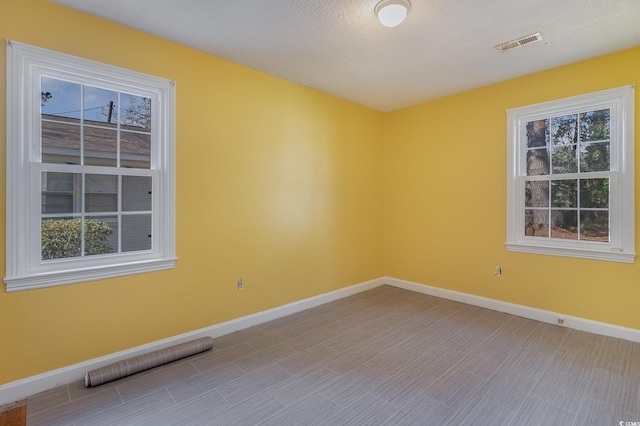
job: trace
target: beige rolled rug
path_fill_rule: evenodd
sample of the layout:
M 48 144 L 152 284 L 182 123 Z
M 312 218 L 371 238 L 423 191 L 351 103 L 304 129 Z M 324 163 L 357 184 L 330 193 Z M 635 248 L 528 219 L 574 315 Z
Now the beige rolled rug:
M 204 337 L 191 341 L 187 342 L 121 361 L 90 371 L 85 374 L 85 387 L 92 387 L 143 371 L 158 366 L 171 362 L 202 352 L 210 350 L 213 345 L 213 339 L 210 337 Z

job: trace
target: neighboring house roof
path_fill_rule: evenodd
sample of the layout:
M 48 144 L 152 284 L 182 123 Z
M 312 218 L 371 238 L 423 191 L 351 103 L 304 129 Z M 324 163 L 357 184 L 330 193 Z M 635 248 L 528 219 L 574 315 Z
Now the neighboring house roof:
M 80 149 L 80 140 L 81 128 L 79 119 L 52 115 L 42 114 L 42 145 L 44 151 L 60 149 L 76 151 Z M 84 120 L 84 152 L 95 152 L 110 153 L 114 152 L 117 139 L 116 124 L 88 120 Z M 150 130 L 141 127 L 120 125 L 120 154 L 150 157 Z

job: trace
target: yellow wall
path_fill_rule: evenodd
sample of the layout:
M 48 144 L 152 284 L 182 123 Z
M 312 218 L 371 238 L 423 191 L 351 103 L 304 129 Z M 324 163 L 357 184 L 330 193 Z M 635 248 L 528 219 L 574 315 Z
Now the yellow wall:
M 640 260 L 633 265 L 608 262 L 507 252 L 504 245 L 506 238 L 506 109 L 631 84 L 640 84 L 640 47 L 444 98 L 385 115 L 385 272 L 387 276 L 627 327 L 640 329 Z M 636 143 L 640 134 L 640 90 L 636 90 Z M 640 211 L 637 206 L 640 196 L 636 170 L 636 229 L 640 230 Z M 503 276 L 495 277 L 494 272 L 497 265 L 502 266 Z M 636 148 L 636 160 L 640 155 L 640 149 Z
M 177 86 L 177 265 L 175 270 L 17 293 L 0 292 L 0 385 L 12 381 L 250 314 L 383 276 L 383 176 L 382 113 L 143 34 L 39 0 L 1 0 L 0 11 L 0 144 L 5 144 L 5 38 L 176 80 Z M 5 216 L 5 148 L 0 149 L 0 215 Z M 245 279 L 244 291 L 234 289 L 238 276 Z M 0 269 L 4 272 L 4 243 L 0 247 Z M 2 219 L 0 239 L 4 241 L 5 227 Z

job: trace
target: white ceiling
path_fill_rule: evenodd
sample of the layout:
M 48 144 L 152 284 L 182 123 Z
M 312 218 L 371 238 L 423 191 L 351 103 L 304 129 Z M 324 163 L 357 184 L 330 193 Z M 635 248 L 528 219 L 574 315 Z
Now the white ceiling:
M 640 0 L 411 0 L 412 5 L 405 22 L 396 28 L 386 28 L 379 24 L 373 12 L 377 0 L 49 0 L 201 51 L 383 111 L 390 111 L 447 95 L 608 53 L 640 45 Z M 501 54 L 493 46 L 539 31 L 545 39 Z

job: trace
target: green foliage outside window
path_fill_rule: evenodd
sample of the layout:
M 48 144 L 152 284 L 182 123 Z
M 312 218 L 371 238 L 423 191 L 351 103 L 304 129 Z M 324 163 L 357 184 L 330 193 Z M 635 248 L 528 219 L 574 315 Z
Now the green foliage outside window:
M 64 258 L 80 256 L 82 236 L 82 223 L 81 219 L 60 219 L 56 220 L 50 219 L 42 222 L 42 260 Z M 85 229 L 85 255 L 94 255 L 108 253 L 113 251 L 107 240 L 113 231 L 109 225 L 103 222 L 96 220 L 90 219 L 84 221 Z

